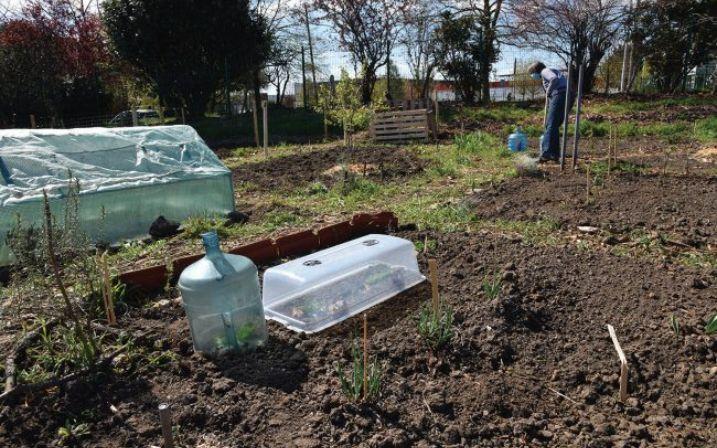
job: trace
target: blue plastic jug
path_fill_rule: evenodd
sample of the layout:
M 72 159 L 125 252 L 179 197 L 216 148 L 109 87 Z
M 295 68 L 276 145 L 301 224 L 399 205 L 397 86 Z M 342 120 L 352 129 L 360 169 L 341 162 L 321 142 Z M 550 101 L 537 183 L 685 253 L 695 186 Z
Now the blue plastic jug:
M 523 151 L 527 149 L 527 139 L 526 135 L 522 132 L 520 127 L 517 127 L 514 133 L 510 134 L 508 138 L 508 148 L 513 152 L 518 152 Z
M 216 232 L 210 232 L 202 235 L 206 256 L 188 267 L 181 274 L 178 285 L 181 292 L 183 305 L 189 319 L 190 329 L 195 350 L 212 355 L 217 355 L 227 351 L 251 349 L 266 343 L 267 335 L 263 306 L 260 291 L 257 267 L 246 257 L 222 253 Z

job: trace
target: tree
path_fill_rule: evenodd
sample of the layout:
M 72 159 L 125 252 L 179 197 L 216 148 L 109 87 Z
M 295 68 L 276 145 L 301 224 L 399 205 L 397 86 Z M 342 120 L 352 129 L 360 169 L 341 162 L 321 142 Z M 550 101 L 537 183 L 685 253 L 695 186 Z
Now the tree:
M 420 98 L 424 99 L 428 97 L 428 91 L 435 72 L 438 66 L 438 60 L 436 56 L 436 48 L 435 33 L 438 23 L 438 14 L 435 7 L 435 3 L 429 0 L 417 0 L 414 6 L 406 10 L 403 19 L 404 23 L 400 41 L 402 45 L 406 50 L 407 61 L 413 80 L 414 87 L 420 91 Z
M 626 9 L 623 0 L 522 0 L 512 2 L 509 41 L 518 46 L 527 46 L 553 53 L 560 57 L 569 68 L 572 80 L 577 80 L 578 68 L 581 64 L 585 64 L 584 79 L 584 92 L 592 91 L 596 71 L 602 59 L 622 32 Z
M 276 40 L 271 50 L 269 58 L 267 62 L 266 73 L 268 83 L 276 88 L 277 96 L 277 104 L 282 104 L 285 96 L 287 87 L 292 75 L 297 69 L 295 61 L 300 57 L 301 49 L 296 46 L 294 42 L 283 40 Z
M 454 80 L 455 89 L 462 100 L 469 105 L 473 105 L 485 94 L 490 72 L 485 76 L 486 69 L 485 65 L 491 65 L 496 59 L 489 59 L 484 53 L 483 31 L 478 22 L 470 15 L 453 16 L 450 12 L 444 11 L 441 15 L 440 24 L 436 31 L 437 51 L 437 56 L 440 62 L 440 69 L 446 77 Z M 493 50 L 489 53 L 494 55 L 498 52 Z
M 48 115 L 56 118 L 107 113 L 112 97 L 110 85 L 113 81 L 109 52 L 103 38 L 99 19 L 83 1 L 65 0 L 29 0 L 25 5 L 20 15 L 4 24 L 0 30 L 0 114 L 7 116 L 14 114 L 24 118 L 29 114 Z
M 468 16 L 477 23 L 477 27 L 480 31 L 479 47 L 476 55 L 478 59 L 478 75 L 481 91 L 480 99 L 484 103 L 490 102 L 490 75 L 494 64 L 497 60 L 499 53 L 498 41 L 499 35 L 499 22 L 502 12 L 503 0 L 441 0 L 455 16 Z
M 58 115 L 61 102 L 63 96 L 61 78 L 62 55 L 57 42 L 50 33 L 37 27 L 28 20 L 11 20 L 5 24 L 0 32 L 0 113 L 2 120 L 9 124 L 18 125 L 15 117 L 25 122 L 30 114 L 43 115 Z
M 315 6 L 323 15 L 322 19 L 330 22 L 337 32 L 340 45 L 350 53 L 355 63 L 361 67 L 361 84 L 360 88 L 362 104 L 368 105 L 371 101 L 375 84 L 377 79 L 377 71 L 386 64 L 392 49 L 396 44 L 396 37 L 400 30 L 401 18 L 406 10 L 410 7 L 412 0 L 315 0 Z
M 635 11 L 634 24 L 634 40 L 647 65 L 654 85 L 660 92 L 673 92 L 683 87 L 689 70 L 699 65 L 706 63 L 717 48 L 717 2 L 706 0 L 656 0 L 641 4 Z
M 166 105 L 186 107 L 190 117 L 196 118 L 204 115 L 209 101 L 228 76 L 229 80 L 248 79 L 259 67 L 263 67 L 269 53 L 270 38 L 263 19 L 250 9 L 249 0 L 107 0 L 104 4 L 104 21 L 109 35 L 120 57 L 144 73 L 151 83 L 161 102 Z

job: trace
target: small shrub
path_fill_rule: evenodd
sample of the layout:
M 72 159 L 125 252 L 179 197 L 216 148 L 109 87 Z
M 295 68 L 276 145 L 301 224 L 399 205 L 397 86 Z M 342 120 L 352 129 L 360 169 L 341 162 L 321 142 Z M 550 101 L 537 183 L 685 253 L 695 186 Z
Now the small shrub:
M 500 293 L 502 285 L 502 279 L 500 273 L 493 273 L 495 274 L 485 276 L 482 281 L 482 289 L 484 293 L 489 300 L 495 299 Z
M 74 419 L 71 421 L 66 419 L 65 425 L 57 429 L 57 433 L 63 444 L 74 444 L 78 439 L 91 434 L 90 427 L 88 423 L 79 423 Z
M 439 305 L 438 309 L 434 311 L 433 307 L 429 304 L 424 304 L 419 313 L 417 326 L 419 335 L 423 338 L 427 345 L 433 350 L 437 350 L 443 347 L 450 342 L 453 337 L 453 309 L 442 304 Z
M 363 398 L 364 400 L 369 401 L 378 397 L 381 388 L 383 372 L 376 358 L 368 365 L 364 365 L 364 360 L 363 351 L 360 347 L 360 339 L 354 336 L 352 339 L 352 361 L 351 370 L 348 376 L 345 373 L 343 364 L 339 363 L 337 367 L 337 375 L 339 380 L 342 393 L 351 401 L 357 401 Z M 367 389 L 364 394 L 363 378 L 365 368 L 367 371 Z

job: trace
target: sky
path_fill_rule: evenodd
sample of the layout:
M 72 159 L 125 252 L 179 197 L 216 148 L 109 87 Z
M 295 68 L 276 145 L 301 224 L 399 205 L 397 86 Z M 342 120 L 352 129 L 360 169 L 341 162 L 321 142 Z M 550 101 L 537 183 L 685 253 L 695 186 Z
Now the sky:
M 321 78 L 331 75 L 338 77 L 342 67 L 346 69 L 351 73 L 354 69 L 347 53 L 339 49 L 328 25 L 312 26 L 312 34 L 325 42 L 322 46 L 322 51 L 315 55 L 317 64 L 325 74 Z M 549 65 L 558 65 L 558 60 L 554 56 L 538 51 L 533 51 L 507 46 L 503 46 L 499 59 L 494 66 L 494 75 L 498 76 L 512 73 L 514 60 L 524 61 L 543 60 Z M 404 50 L 398 49 L 392 56 L 392 61 L 398 68 L 400 74 L 406 77 L 410 76 L 410 70 L 405 57 Z M 0 0 L 0 7 L 5 6 L 14 11 L 20 11 L 23 5 L 27 3 L 27 0 Z M 287 8 L 298 4 L 302 0 L 281 0 L 282 7 Z M 86 0 L 92 7 L 96 4 L 96 0 Z

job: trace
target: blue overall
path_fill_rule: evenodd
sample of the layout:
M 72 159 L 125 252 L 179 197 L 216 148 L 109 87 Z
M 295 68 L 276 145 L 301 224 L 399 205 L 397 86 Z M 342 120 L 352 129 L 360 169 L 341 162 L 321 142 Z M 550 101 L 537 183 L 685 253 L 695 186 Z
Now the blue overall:
M 541 73 L 543 83 L 549 102 L 543 142 L 540 150 L 542 158 L 558 160 L 560 152 L 560 128 L 563 122 L 566 99 L 567 85 L 566 78 L 557 70 L 545 68 Z

